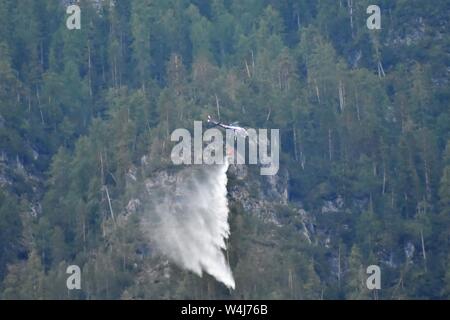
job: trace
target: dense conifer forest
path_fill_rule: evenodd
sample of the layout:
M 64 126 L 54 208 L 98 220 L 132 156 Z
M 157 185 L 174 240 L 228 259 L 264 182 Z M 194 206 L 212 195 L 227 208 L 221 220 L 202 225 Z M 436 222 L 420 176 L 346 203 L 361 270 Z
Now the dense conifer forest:
M 450 64 L 449 1 L 395 0 L 112 0 L 75 2 L 81 9 L 81 30 L 69 30 L 66 26 L 68 1 L 44 0 L 0 0 L 0 298 L 5 299 L 380 299 L 450 299 Z M 170 133 L 177 128 L 193 128 L 193 121 L 204 120 L 208 114 L 218 116 L 226 122 L 237 121 L 250 128 L 280 128 L 281 147 L 278 180 L 286 182 L 286 201 L 266 208 L 264 197 L 267 181 L 251 168 L 245 182 L 230 176 L 228 188 L 240 187 L 248 191 L 248 197 L 230 199 L 231 236 L 228 242 L 227 258 L 236 281 L 236 290 L 229 290 L 206 273 L 201 277 L 182 269 L 155 252 L 142 231 L 140 216 L 142 210 L 132 205 L 144 180 L 156 173 L 172 170 Z M 82 290 L 66 290 L 66 267 L 77 264 L 82 270 Z M 370 265 L 381 266 L 381 290 L 368 290 L 366 268 Z M 368 29 L 366 8 L 374 3 L 381 8 L 381 29 Z M 248 210 L 251 197 L 260 206 L 253 214 Z M 264 218 L 265 207 L 277 222 Z

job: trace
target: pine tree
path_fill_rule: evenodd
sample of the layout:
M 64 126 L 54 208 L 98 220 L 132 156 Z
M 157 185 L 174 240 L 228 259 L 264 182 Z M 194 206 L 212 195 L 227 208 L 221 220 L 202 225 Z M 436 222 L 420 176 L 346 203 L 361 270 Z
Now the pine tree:
M 348 267 L 348 272 L 346 276 L 346 290 L 347 294 L 346 298 L 354 300 L 365 300 L 370 299 L 370 294 L 367 288 L 366 283 L 367 275 L 366 275 L 361 253 L 359 248 L 355 244 L 352 248 L 349 258 Z
M 132 3 L 131 12 L 131 24 L 132 34 L 134 39 L 132 47 L 133 47 L 134 57 L 137 60 L 136 71 L 139 75 L 141 87 L 145 88 L 148 77 L 151 72 L 152 64 L 153 64 L 151 52 L 152 52 L 151 36 L 155 10 L 154 9 L 154 0 L 146 0 L 144 1 L 136 1 Z
M 20 247 L 22 230 L 23 227 L 20 215 L 21 211 L 16 199 L 7 193 L 0 189 L 0 281 L 3 279 L 6 273 L 7 264 L 15 261 L 16 253 Z

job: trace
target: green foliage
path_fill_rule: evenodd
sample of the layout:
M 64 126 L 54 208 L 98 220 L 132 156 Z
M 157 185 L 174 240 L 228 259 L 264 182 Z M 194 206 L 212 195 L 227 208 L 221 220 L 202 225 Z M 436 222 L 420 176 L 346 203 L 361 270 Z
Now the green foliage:
M 450 293 L 449 257 L 450 241 L 450 122 L 448 79 L 448 4 L 419 1 L 382 1 L 382 31 L 369 31 L 366 26 L 368 1 L 301 1 L 219 0 L 209 1 L 167 0 L 82 1 L 82 30 L 70 31 L 65 27 L 65 8 L 57 1 L 4 0 L 0 2 L 0 146 L 0 298 L 44 298 L 67 299 L 187 298 L 310 299 L 335 298 L 361 299 L 384 298 L 448 298 Z M 206 275 L 203 279 L 183 271 L 148 253 L 153 250 L 139 232 L 139 211 L 130 214 L 128 206 L 151 171 L 170 170 L 170 132 L 179 127 L 192 128 L 192 121 L 220 113 L 221 120 L 256 128 L 280 128 L 282 144 L 281 166 L 288 174 L 289 203 L 272 206 L 280 227 L 245 211 L 244 203 L 230 202 L 232 234 L 229 244 L 229 261 L 238 285 L 232 293 Z M 369 292 L 365 286 L 365 266 L 376 263 L 389 272 L 379 295 Z M 65 287 L 65 266 L 74 263 L 81 265 L 86 285 L 80 293 L 68 293 Z M 249 200 L 259 198 L 266 186 L 253 174 L 248 183 L 231 177 L 229 187 L 248 188 Z M 307 213 L 307 218 L 299 213 L 299 202 Z M 170 276 L 156 276 L 162 270 Z
M 7 264 L 15 261 L 17 257 L 15 253 L 20 249 L 23 224 L 20 217 L 21 210 L 17 202 L 17 199 L 0 189 L 0 279 L 4 278 L 6 271 Z

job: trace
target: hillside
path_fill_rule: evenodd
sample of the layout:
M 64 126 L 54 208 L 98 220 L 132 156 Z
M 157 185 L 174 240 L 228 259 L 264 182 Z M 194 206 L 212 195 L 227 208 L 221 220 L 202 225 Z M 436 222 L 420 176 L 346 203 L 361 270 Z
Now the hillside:
M 69 30 L 66 25 L 68 1 L 40 0 L 0 0 L 0 217 L 0 299 L 450 299 L 450 64 L 449 1 L 378 0 L 381 11 L 381 30 L 368 30 L 366 9 L 373 2 L 364 0 L 331 1 L 321 0 L 125 0 L 81 1 L 81 30 Z M 227 176 L 230 233 L 225 254 L 237 286 L 232 291 L 206 273 L 201 277 L 184 269 L 156 248 L 153 235 L 149 238 L 142 221 L 154 210 L 146 202 L 153 192 L 170 192 L 182 178 L 179 167 L 172 164 L 170 135 L 178 127 L 193 131 L 194 121 L 205 121 L 208 115 L 251 128 L 280 129 L 280 168 L 276 176 L 260 176 L 258 166 L 230 166 Z M 82 270 L 82 290 L 66 290 L 66 267 L 77 264 Z M 382 290 L 367 290 L 367 266 L 380 265 L 382 276 Z

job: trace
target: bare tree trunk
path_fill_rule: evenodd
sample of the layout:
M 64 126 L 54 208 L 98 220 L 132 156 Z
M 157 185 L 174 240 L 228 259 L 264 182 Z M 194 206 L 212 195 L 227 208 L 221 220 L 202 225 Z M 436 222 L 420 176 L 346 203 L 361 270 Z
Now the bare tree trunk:
M 359 104 L 358 93 L 356 90 L 355 92 L 356 107 L 357 113 L 357 118 L 359 122 L 361 122 L 360 111 Z
M 281 73 L 281 69 L 278 73 L 278 83 L 279 89 L 281 92 L 282 88 L 282 81 L 281 77 L 282 79 Z
M 340 289 L 341 285 L 341 253 L 340 246 L 339 244 L 338 251 L 338 276 L 337 274 L 338 280 L 338 286 Z
M 305 169 L 306 159 L 304 155 L 302 148 L 300 151 L 300 163 L 303 171 Z
M 345 107 L 345 89 L 343 84 L 342 81 L 340 81 L 339 86 L 339 96 L 340 110 L 342 113 Z
M 102 72 L 102 79 L 105 84 L 106 80 L 105 65 L 103 59 L 99 59 L 103 62 L 101 62 Z
M 86 226 L 85 217 L 83 217 L 82 230 L 83 228 L 83 242 L 84 246 L 83 247 L 85 251 L 86 248 Z
M 90 43 L 88 40 L 88 77 L 89 89 L 90 97 L 94 96 L 93 95 L 92 84 L 92 75 L 91 68 L 92 70 L 91 56 L 91 52 Z
M 250 70 L 248 65 L 247 60 L 245 60 L 245 64 L 247 73 L 249 80 L 251 77 L 251 75 Z
M 252 71 L 254 74 L 255 70 L 255 65 L 254 54 L 253 50 L 251 50 L 252 64 Z
M 39 109 L 40 113 L 41 121 L 42 125 L 45 125 L 45 123 L 42 110 L 41 105 L 40 98 L 39 89 L 36 89 L 36 93 L 38 104 Z
M 378 63 L 378 75 L 380 79 L 386 76 L 384 70 L 384 69 L 382 65 L 381 60 L 379 60 Z
M 391 196 L 391 208 L 394 208 L 395 201 L 394 200 L 395 196 L 394 198 L 394 192 L 392 189 Z
M 114 53 L 113 63 L 114 67 L 113 65 L 113 80 L 114 88 L 117 88 L 117 63 L 115 54 Z
M 426 196 L 427 200 L 430 200 L 431 198 L 431 190 L 429 174 L 428 162 L 427 161 L 425 157 L 424 162 L 425 179 L 426 189 Z
M 216 104 L 218 119 L 220 122 L 220 105 L 219 100 L 217 94 L 215 94 Z
M 110 199 L 108 187 L 105 184 L 104 189 L 106 193 L 109 206 L 111 217 L 115 225 L 115 218 L 111 202 L 111 199 Z
M 319 88 L 317 84 L 317 81 L 314 79 L 316 94 L 319 105 L 320 103 L 320 93 Z
M 296 129 L 294 126 L 293 131 L 294 148 L 294 157 L 295 161 L 298 161 L 299 160 L 298 155 L 297 144 L 297 140 Z
M 122 30 L 121 32 L 120 30 L 120 57 L 121 59 L 124 55 L 123 35 L 123 34 Z M 118 69 L 119 77 L 119 87 L 122 87 L 122 74 L 121 69 L 119 64 L 119 71 Z
M 332 140 L 331 129 L 329 129 L 328 132 L 328 139 L 329 155 L 329 160 L 332 161 Z
M 291 299 L 295 299 L 294 294 L 294 282 L 292 270 L 290 267 L 288 270 L 288 285 L 291 297 Z
M 421 239 L 422 253 L 424 261 L 425 268 L 425 272 L 427 269 L 427 265 L 426 252 L 425 247 L 423 234 L 423 230 L 421 229 L 420 233 Z
M 43 68 L 44 64 L 44 54 L 43 50 L 44 50 L 43 46 L 43 42 L 41 39 L 40 44 L 40 63 Z
M 100 152 L 100 156 L 101 172 L 101 184 L 104 185 L 104 173 L 103 158 L 102 152 Z
M 347 0 L 348 6 L 349 7 L 350 21 L 351 30 L 352 38 L 354 38 L 354 31 L 353 14 L 353 1 L 351 0 Z
M 167 137 L 170 137 L 170 132 L 169 117 L 169 111 L 167 108 L 166 113 L 167 129 L 167 133 L 166 131 Z

